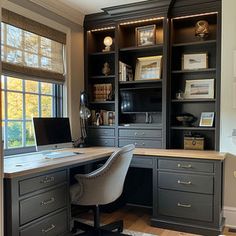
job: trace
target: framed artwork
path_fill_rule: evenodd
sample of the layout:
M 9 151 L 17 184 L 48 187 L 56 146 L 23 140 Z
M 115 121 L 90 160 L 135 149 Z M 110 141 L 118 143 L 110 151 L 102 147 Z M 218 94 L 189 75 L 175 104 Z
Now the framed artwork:
M 185 87 L 184 99 L 203 99 L 205 98 L 212 99 L 214 98 L 214 79 L 201 79 L 199 80 L 186 80 Z
M 208 57 L 207 53 L 195 53 L 193 54 L 183 54 L 182 57 L 182 70 L 190 70 L 207 69 L 208 67 Z
M 137 27 L 136 30 L 136 42 L 137 46 L 143 46 L 154 45 L 156 41 L 156 25 L 146 25 L 148 26 Z
M 152 56 L 150 57 L 145 57 L 137 58 L 137 60 L 135 72 L 135 80 L 150 80 L 152 79 L 156 80 L 161 79 L 162 56 Z
M 200 122 L 199 126 L 204 127 L 211 127 L 213 126 L 214 118 L 214 112 L 202 112 L 201 115 Z

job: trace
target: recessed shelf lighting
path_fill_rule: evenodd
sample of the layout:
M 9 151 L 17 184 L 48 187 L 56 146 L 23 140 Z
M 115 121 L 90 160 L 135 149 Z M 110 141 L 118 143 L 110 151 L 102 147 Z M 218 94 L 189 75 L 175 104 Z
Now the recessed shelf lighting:
M 103 31 L 114 29 L 116 28 L 113 26 L 110 27 L 106 27 L 94 29 L 88 31 L 88 32 L 92 32 Z
M 151 18 L 139 20 L 124 22 L 120 23 L 120 25 L 127 25 L 141 23 L 153 21 L 160 20 L 164 19 L 164 17 L 153 17 L 155 18 Z

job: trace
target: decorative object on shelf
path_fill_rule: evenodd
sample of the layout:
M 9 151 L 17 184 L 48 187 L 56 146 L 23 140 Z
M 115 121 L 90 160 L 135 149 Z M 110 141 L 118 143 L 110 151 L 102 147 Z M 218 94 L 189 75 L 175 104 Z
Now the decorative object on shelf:
M 154 45 L 156 40 L 156 25 L 146 25 L 148 26 L 137 27 L 136 30 L 136 38 L 137 46 L 145 46 Z
M 191 54 L 183 54 L 182 57 L 182 70 L 190 70 L 207 69 L 208 67 L 208 57 L 207 53 L 193 53 Z
M 184 98 L 189 99 L 205 99 L 203 98 L 213 99 L 214 97 L 214 79 L 203 79 L 199 80 L 186 80 L 185 89 Z
M 122 62 L 123 61 L 119 61 L 119 81 L 132 81 L 133 79 L 133 73 L 132 68 L 131 66 L 127 64 Z
M 179 90 L 176 94 L 176 99 L 181 100 L 185 99 L 184 98 L 184 94 L 182 90 Z
M 198 119 L 193 115 L 189 113 L 184 113 L 182 114 L 181 114 L 177 116 L 176 117 L 177 121 L 181 122 L 182 126 L 186 127 L 190 127 L 192 124 L 193 123 Z
M 156 80 L 161 79 L 162 63 L 162 56 L 160 55 L 161 56 L 157 56 L 143 57 L 137 58 L 135 73 L 135 80 L 152 80 L 150 79 Z
M 111 101 L 113 99 L 112 84 L 110 83 L 106 83 L 102 84 L 93 84 L 93 100 L 94 102 Z
M 205 20 L 200 20 L 196 23 L 195 28 L 195 36 L 201 39 L 202 40 L 203 40 L 208 37 L 209 33 L 209 25 L 207 21 Z
M 212 127 L 214 122 L 214 112 L 202 112 L 201 115 L 199 126 L 202 127 Z
M 91 114 L 90 110 L 88 108 L 88 100 L 86 92 L 82 91 L 80 95 L 80 121 L 81 137 L 79 143 L 79 147 L 84 147 L 88 146 L 87 141 L 87 128 L 88 124 L 87 124 L 89 117 L 90 119 Z
M 103 124 L 103 122 L 101 112 L 97 112 L 96 115 L 96 125 L 99 126 Z
M 110 66 L 108 62 L 105 62 L 103 68 L 102 69 L 102 73 L 106 76 L 108 76 L 109 75 L 111 71 Z
M 101 51 L 105 52 L 109 52 L 111 50 L 111 46 L 113 42 L 112 38 L 110 36 L 106 36 L 104 39 L 103 43 L 104 43 L 105 47 L 106 48 Z
M 191 133 L 189 134 L 184 136 L 184 149 L 189 150 L 204 150 L 204 137 L 203 137 L 200 135 L 192 135 Z

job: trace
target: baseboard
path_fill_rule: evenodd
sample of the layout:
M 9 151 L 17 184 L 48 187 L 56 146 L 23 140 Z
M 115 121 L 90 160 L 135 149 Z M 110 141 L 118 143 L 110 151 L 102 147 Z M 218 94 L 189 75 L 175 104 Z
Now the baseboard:
M 223 214 L 226 219 L 225 224 L 228 227 L 232 228 L 236 228 L 236 207 L 227 207 L 226 205 L 223 209 Z

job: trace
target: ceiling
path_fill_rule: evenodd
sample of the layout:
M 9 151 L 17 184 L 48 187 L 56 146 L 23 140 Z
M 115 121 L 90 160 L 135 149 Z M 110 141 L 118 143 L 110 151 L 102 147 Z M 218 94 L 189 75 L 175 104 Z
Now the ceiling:
M 52 0 L 28 0 L 43 7 L 49 10 L 70 20 L 78 24 L 83 24 L 83 21 L 84 15 L 89 14 L 95 13 L 102 12 L 102 8 L 132 3 L 146 1 L 144 0 L 56 0 L 58 1 Z

